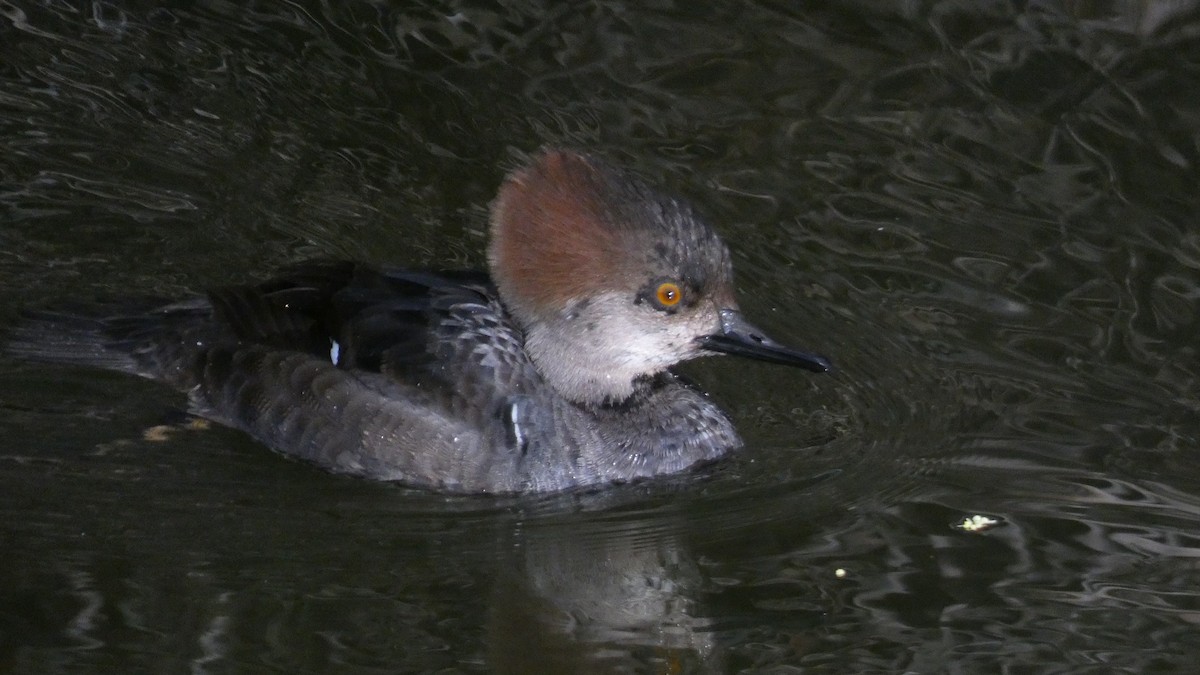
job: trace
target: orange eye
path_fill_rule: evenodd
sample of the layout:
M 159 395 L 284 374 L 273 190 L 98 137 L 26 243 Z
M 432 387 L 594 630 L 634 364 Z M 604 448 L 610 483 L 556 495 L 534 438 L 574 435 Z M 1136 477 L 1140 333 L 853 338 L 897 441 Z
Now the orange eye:
M 656 290 L 656 298 L 660 305 L 664 307 L 672 307 L 676 305 L 680 302 L 682 295 L 681 290 L 676 283 L 666 282 L 659 285 Z

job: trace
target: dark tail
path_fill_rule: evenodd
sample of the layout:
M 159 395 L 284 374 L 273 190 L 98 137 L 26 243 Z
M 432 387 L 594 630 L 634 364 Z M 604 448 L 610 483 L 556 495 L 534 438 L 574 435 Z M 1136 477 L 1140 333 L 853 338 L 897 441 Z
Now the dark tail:
M 10 334 L 4 337 L 0 350 L 16 359 L 107 369 L 165 381 L 184 388 L 189 384 L 184 374 L 197 348 L 210 338 L 212 308 L 205 299 L 181 302 L 155 300 L 72 306 L 23 312 Z

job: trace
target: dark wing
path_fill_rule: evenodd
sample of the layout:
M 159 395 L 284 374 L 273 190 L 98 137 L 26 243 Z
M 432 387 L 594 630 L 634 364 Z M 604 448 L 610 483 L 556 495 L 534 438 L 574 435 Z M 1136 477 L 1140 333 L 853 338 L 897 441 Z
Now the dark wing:
M 530 404 L 542 381 L 524 351 L 521 334 L 500 303 L 487 277 L 472 273 L 420 273 L 376 270 L 352 265 L 323 263 L 298 269 L 261 285 L 220 290 L 210 295 L 218 321 L 237 337 L 237 343 L 208 350 L 199 360 L 197 387 L 191 390 L 194 405 L 209 416 L 248 431 L 275 448 L 336 470 L 457 489 L 464 485 L 487 485 L 506 490 L 518 489 L 524 479 L 520 468 L 530 430 L 550 424 L 545 407 Z
M 519 332 L 500 303 L 486 274 L 466 271 L 436 272 L 380 270 L 354 263 L 321 261 L 301 264 L 262 284 L 217 289 L 208 293 L 216 320 L 243 344 L 255 344 L 277 350 L 304 352 L 328 360 L 342 370 L 378 373 L 409 385 L 483 386 L 505 388 L 529 375 Z
M 473 373 L 471 352 L 484 341 L 507 346 L 520 357 L 519 338 L 486 275 L 478 272 L 419 272 L 380 270 L 353 262 L 313 261 L 290 266 L 263 283 L 223 287 L 183 301 L 148 298 L 63 306 L 26 312 L 5 340 L 4 351 L 19 358 L 100 367 L 162 380 L 184 390 L 195 385 L 206 354 L 215 349 L 241 349 L 256 345 L 277 352 L 302 352 L 332 362 L 344 370 L 385 374 L 401 382 L 418 385 L 440 380 L 449 385 Z

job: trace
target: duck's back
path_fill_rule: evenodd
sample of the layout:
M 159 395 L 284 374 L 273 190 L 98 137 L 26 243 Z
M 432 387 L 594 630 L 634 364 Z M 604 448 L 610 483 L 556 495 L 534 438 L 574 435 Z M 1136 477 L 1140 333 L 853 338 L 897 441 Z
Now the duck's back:
M 273 448 L 337 471 L 454 490 L 511 491 L 525 489 L 520 460 L 523 428 L 513 409 L 527 416 L 544 407 L 522 404 L 539 396 L 540 379 L 521 348 L 521 338 L 483 274 L 379 271 L 352 262 L 303 263 L 262 284 L 222 288 L 185 301 L 140 300 L 30 313 L 11 337 L 7 350 L 22 358 L 107 368 L 162 381 L 188 393 L 196 413 L 246 431 Z

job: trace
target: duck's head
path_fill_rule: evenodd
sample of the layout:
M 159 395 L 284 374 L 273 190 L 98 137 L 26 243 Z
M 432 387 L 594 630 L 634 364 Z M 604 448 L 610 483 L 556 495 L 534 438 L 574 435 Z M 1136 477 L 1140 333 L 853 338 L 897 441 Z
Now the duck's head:
M 634 392 L 636 381 L 687 359 L 714 354 L 731 354 L 823 372 L 831 367 L 824 357 L 779 345 L 743 318 L 734 297 L 731 259 L 726 245 L 687 203 L 660 194 L 636 177 L 589 156 L 562 150 L 546 151 L 506 178 L 491 208 L 489 264 L 503 301 L 526 332 L 526 350 L 545 379 L 567 399 L 589 404 L 622 401 Z

